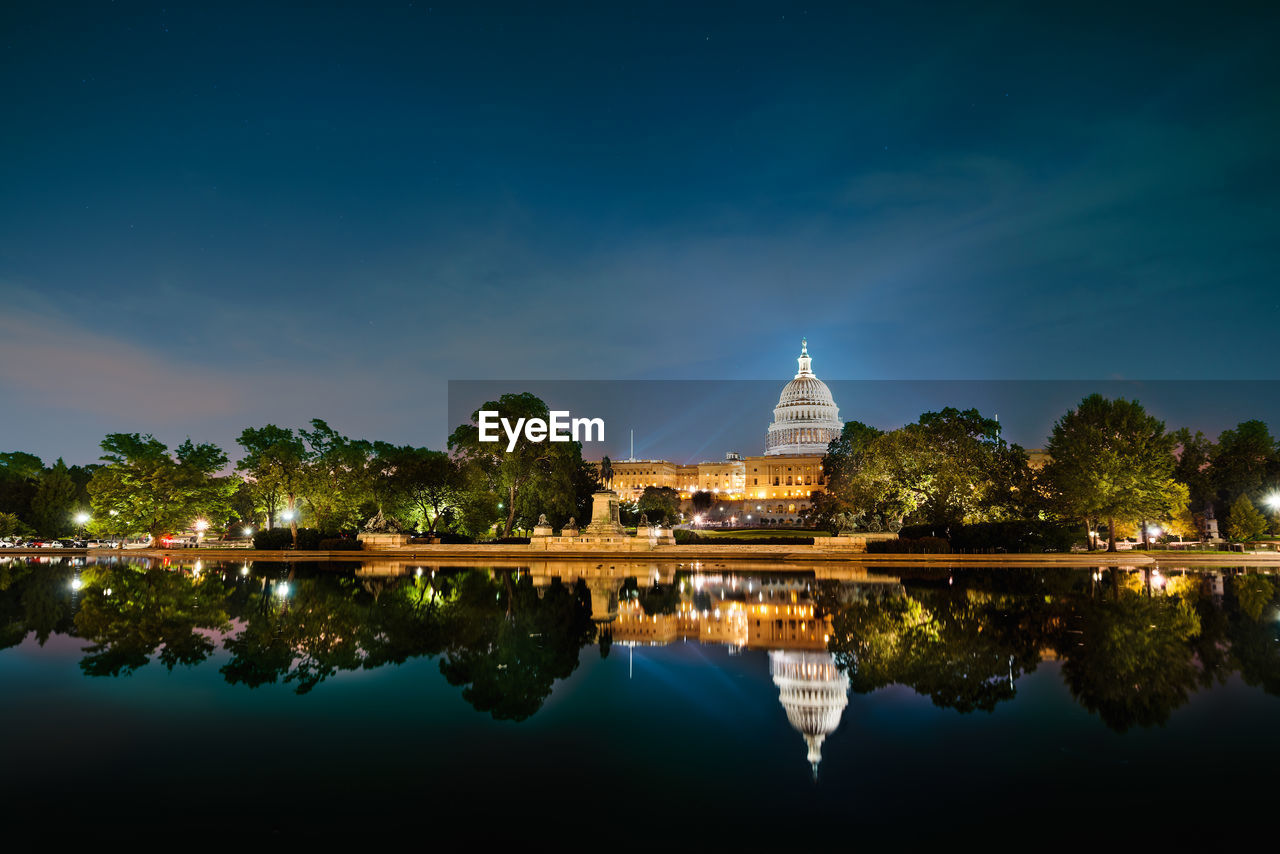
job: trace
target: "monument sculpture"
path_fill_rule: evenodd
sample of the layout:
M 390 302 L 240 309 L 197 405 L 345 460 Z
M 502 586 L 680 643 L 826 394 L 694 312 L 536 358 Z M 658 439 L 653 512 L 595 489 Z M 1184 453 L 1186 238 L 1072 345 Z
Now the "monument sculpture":
M 376 514 L 369 519 L 363 527 L 363 531 L 370 533 L 391 534 L 400 533 L 401 529 L 399 525 L 394 519 L 390 519 L 384 516 L 383 512 L 380 508 Z
M 408 543 L 410 538 L 408 534 L 401 532 L 400 526 L 392 519 L 386 518 L 380 508 L 377 513 L 366 522 L 362 531 L 358 534 L 357 539 L 365 550 L 382 550 L 404 548 Z

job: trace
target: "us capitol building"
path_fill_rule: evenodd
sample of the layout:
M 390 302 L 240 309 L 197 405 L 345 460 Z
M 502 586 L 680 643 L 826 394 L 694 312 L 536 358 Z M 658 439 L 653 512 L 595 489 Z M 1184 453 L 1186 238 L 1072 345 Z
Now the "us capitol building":
M 813 492 L 824 490 L 822 461 L 829 443 L 840 436 L 844 425 L 829 388 L 814 374 L 806 340 L 802 340 L 797 373 L 783 389 L 768 428 L 764 455 L 745 457 L 729 452 L 723 461 L 679 464 L 664 460 L 637 460 L 611 461 L 613 472 L 612 487 L 623 501 L 636 501 L 648 486 L 674 488 L 686 501 L 701 490 L 714 495 L 711 513 L 714 519 L 736 518 L 739 524 L 797 524 Z

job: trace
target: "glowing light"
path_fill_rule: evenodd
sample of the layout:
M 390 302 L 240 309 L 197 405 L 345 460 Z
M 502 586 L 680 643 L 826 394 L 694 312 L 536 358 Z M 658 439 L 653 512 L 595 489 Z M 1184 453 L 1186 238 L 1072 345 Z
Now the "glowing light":
M 82 511 L 78 513 L 73 517 L 76 524 L 82 526 L 87 524 L 90 520 L 89 514 Z
M 290 591 L 288 583 L 283 581 L 278 583 L 275 589 L 276 595 L 282 598 L 289 596 Z
M 240 574 L 243 576 L 249 575 L 250 571 L 249 565 L 245 564 L 240 570 Z
M 197 519 L 193 524 L 193 528 L 198 532 L 202 532 L 208 529 L 209 524 L 206 520 L 202 519 Z
M 242 530 L 243 537 L 251 537 L 255 530 L 251 527 L 247 527 Z
M 83 583 L 79 577 L 72 579 L 70 586 L 73 591 L 78 591 L 83 587 Z

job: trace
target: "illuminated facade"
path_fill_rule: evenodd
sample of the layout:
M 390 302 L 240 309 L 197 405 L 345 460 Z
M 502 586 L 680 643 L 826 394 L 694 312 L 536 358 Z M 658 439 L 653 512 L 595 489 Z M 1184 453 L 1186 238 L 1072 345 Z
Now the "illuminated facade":
M 745 457 L 729 452 L 723 460 L 684 465 L 662 460 L 612 461 L 613 477 L 612 487 L 623 501 L 637 501 L 646 487 L 667 487 L 677 490 L 686 502 L 698 491 L 710 493 L 715 499 L 711 513 L 715 519 L 735 519 L 740 524 L 771 523 L 796 524 L 802 511 L 809 506 L 812 492 L 824 490 L 822 463 L 829 442 L 839 437 L 843 426 L 837 406 L 827 386 L 813 372 L 806 341 L 802 341 L 797 373 L 782 391 L 766 435 L 766 454 Z

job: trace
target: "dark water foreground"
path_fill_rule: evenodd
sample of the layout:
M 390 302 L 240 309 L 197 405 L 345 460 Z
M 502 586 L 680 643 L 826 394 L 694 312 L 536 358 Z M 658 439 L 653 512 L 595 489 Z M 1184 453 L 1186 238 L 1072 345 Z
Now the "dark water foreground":
M 1280 795 L 1280 577 L 1257 572 L 1043 568 L 898 571 L 841 580 L 728 568 L 664 567 L 635 579 L 584 564 L 582 569 L 398 567 L 389 571 L 346 565 L 214 562 L 159 564 L 0 560 L 0 817 L 7 832 L 202 832 L 229 843 L 244 830 L 291 836 L 466 837 L 468 846 L 494 840 L 686 849 L 940 840 L 1005 847 L 1019 842 L 1212 837 L 1224 842 L 1269 822 Z

